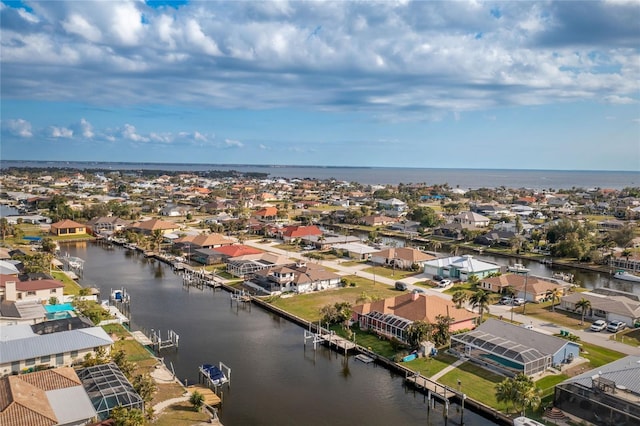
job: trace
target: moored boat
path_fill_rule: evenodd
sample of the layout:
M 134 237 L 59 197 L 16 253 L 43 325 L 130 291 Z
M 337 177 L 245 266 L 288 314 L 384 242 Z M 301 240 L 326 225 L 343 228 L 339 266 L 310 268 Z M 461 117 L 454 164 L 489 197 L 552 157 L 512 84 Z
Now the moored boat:
M 614 274 L 614 278 L 627 281 L 640 283 L 640 276 L 630 273 L 626 271 L 618 271 Z
M 201 374 L 207 379 L 210 385 L 217 386 L 223 385 L 229 381 L 228 377 L 222 370 L 222 365 L 219 367 L 214 365 L 208 364 L 203 364 L 199 369 Z
M 515 263 L 515 264 L 507 266 L 507 270 L 508 272 L 519 273 L 528 273 L 529 269 L 524 267 L 524 265 L 519 263 Z

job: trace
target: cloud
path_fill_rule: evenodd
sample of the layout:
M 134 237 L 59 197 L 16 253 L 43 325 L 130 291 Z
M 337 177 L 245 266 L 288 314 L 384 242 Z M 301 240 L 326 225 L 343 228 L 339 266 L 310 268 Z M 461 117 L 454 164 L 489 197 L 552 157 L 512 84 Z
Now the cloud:
M 536 105 L 604 99 L 608 95 L 611 102 L 637 102 L 637 77 L 640 72 L 640 30 L 636 22 L 640 11 L 639 2 L 415 2 L 191 2 L 176 7 L 152 7 L 138 0 L 111 2 L 34 2 L 30 11 L 5 5 L 2 10 L 3 95 L 15 99 L 82 102 L 94 105 L 159 105 L 176 104 L 190 107 L 242 109 L 304 108 L 325 111 L 361 111 L 393 120 L 428 120 L 453 113 L 522 105 Z
M 48 134 L 50 137 L 57 138 L 64 138 L 68 139 L 73 137 L 73 130 L 63 127 L 50 126 Z
M 230 148 L 240 148 L 244 147 L 244 144 L 241 142 L 237 140 L 229 139 L 225 139 L 224 144 L 225 147 Z
M 135 142 L 149 142 L 150 138 L 141 135 L 137 133 L 135 126 L 129 124 L 125 124 L 121 132 L 121 136 L 125 139 Z
M 9 119 L 2 121 L 2 125 L 3 131 L 7 132 L 8 134 L 22 138 L 29 138 L 33 136 L 32 127 L 31 123 L 23 119 Z
M 614 104 L 628 104 L 637 103 L 637 101 L 630 97 L 625 97 L 616 95 L 612 95 L 610 96 L 606 96 L 604 99 L 606 102 Z
M 82 118 L 79 125 L 81 134 L 84 138 L 91 139 L 94 137 L 93 126 L 84 118 Z

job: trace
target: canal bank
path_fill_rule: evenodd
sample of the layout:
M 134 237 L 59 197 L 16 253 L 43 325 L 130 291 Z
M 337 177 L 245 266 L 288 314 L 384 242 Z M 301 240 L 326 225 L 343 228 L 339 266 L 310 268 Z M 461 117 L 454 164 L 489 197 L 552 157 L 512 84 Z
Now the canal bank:
M 122 249 L 108 250 L 90 243 L 67 248 L 71 254 L 85 259 L 85 273 L 83 281 L 100 288 L 104 295 L 114 288 L 125 287 L 131 296 L 132 326 L 160 330 L 174 329 L 180 336 L 180 347 L 177 351 L 162 353 L 165 363 L 174 365 L 176 374 L 183 382 L 195 383 L 198 365 L 223 361 L 233 368 L 233 385 L 224 395 L 224 405 L 219 414 L 223 424 L 261 424 L 350 425 L 354 423 L 375 424 L 422 424 L 445 425 L 444 417 L 433 414 L 444 409 L 440 403 L 427 422 L 427 408 L 423 394 L 414 394 L 405 383 L 405 375 L 353 360 L 353 356 L 345 356 L 320 345 L 316 351 L 303 345 L 304 328 L 271 312 L 260 309 L 245 309 L 230 305 L 228 293 L 206 289 L 184 288 L 179 277 L 166 265 L 137 253 Z M 468 410 L 464 418 L 467 425 L 489 425 L 497 423 Z M 457 413 L 458 405 L 452 404 L 449 409 Z

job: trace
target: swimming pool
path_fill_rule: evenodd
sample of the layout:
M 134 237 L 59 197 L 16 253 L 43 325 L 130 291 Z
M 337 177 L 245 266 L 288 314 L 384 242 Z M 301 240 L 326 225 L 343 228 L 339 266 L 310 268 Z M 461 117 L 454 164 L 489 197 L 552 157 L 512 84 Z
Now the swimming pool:
M 75 309 L 72 304 L 68 303 L 63 303 L 65 304 L 47 305 L 44 306 L 47 313 L 53 313 L 69 311 L 74 311 Z
M 47 312 L 46 315 L 47 320 L 54 320 L 72 318 L 73 316 L 71 312 L 72 311 L 61 311 L 59 312 Z

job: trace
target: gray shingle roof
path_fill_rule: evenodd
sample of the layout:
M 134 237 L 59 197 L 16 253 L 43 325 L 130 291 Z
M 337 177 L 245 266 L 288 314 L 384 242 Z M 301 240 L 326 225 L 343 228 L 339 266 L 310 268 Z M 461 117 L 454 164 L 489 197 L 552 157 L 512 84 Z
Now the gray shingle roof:
M 621 385 L 626 387 L 628 391 L 640 396 L 640 356 L 631 355 L 621 359 L 586 372 L 562 382 L 563 384 L 570 383 L 576 383 L 588 388 L 592 387 L 592 376 L 597 375 L 600 377 L 613 381 L 617 385 Z

